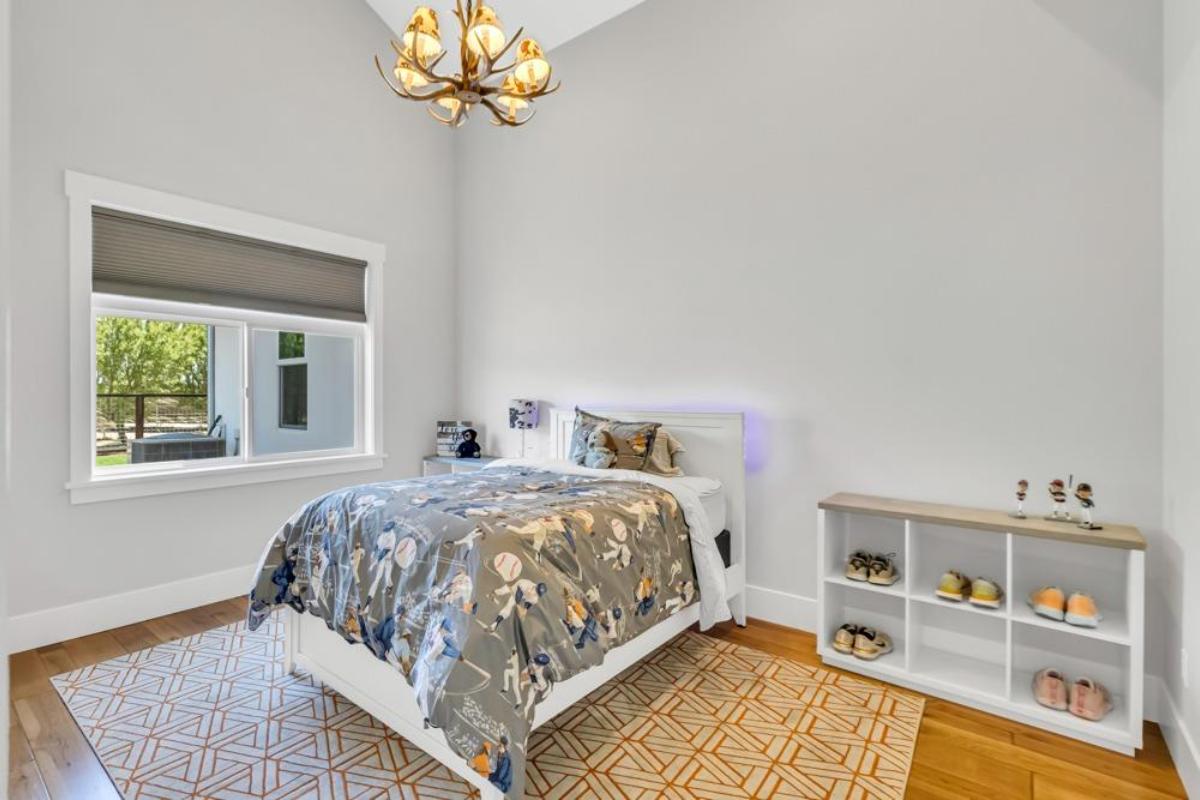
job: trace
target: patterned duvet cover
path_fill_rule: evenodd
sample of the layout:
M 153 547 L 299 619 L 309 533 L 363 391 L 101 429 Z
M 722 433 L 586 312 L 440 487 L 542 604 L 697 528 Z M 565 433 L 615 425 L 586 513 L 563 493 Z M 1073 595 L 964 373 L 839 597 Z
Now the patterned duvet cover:
M 605 651 L 628 641 L 697 600 L 698 590 L 688 526 L 675 494 L 657 485 L 603 477 L 563 474 L 526 467 L 500 467 L 473 473 L 359 486 L 327 494 L 303 506 L 268 543 L 251 596 L 249 624 L 253 630 L 280 604 L 317 615 L 351 643 L 360 643 L 404 673 L 429 724 L 442 730 L 452 749 L 510 798 L 523 796 L 525 749 L 536 706 L 560 682 L 602 662 Z

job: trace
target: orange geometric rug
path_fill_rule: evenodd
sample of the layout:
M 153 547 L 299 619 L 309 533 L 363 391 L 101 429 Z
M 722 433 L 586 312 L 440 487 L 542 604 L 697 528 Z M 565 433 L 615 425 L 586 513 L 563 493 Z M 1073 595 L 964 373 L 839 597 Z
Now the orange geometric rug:
M 871 684 L 696 633 L 685 633 L 534 732 L 529 743 L 527 798 L 688 799 L 692 798 L 903 798 L 925 701 L 902 690 Z M 339 695 L 308 677 L 283 674 L 283 624 L 277 617 L 252 634 L 241 622 L 54 677 L 52 681 L 118 788 L 127 799 L 262 798 L 330 800 L 348 798 L 460 799 L 478 796 L 465 782 Z

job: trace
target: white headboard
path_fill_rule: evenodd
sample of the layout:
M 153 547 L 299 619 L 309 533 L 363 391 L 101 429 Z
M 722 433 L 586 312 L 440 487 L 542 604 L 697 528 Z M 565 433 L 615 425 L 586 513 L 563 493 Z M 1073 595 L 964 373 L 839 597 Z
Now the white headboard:
M 680 454 L 678 461 L 685 474 L 713 478 L 720 481 L 724 489 L 727 508 L 727 528 L 731 531 L 733 563 L 744 568 L 746 532 L 745 519 L 745 476 L 744 415 L 739 412 L 689 412 L 588 408 L 589 413 L 623 421 L 659 422 L 679 440 L 688 452 Z M 567 459 L 575 417 L 574 410 L 551 409 L 551 454 L 553 458 Z

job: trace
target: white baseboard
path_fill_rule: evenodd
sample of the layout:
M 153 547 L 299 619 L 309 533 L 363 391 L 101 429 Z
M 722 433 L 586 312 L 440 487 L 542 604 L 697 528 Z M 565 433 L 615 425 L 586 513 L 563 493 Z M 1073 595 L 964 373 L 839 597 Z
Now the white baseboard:
M 6 645 L 10 654 L 135 623 L 248 593 L 255 568 L 254 564 L 182 580 L 15 616 L 8 618 Z
M 785 626 L 809 632 L 816 631 L 817 599 L 752 585 L 746 585 L 748 616 Z
M 1189 797 L 1200 798 L 1200 749 L 1187 726 L 1182 712 L 1176 704 L 1167 688 L 1165 681 L 1155 676 L 1147 676 L 1146 681 L 1148 702 L 1152 683 L 1155 687 L 1157 720 L 1181 780 Z M 1151 718 L 1147 707 L 1147 719 Z

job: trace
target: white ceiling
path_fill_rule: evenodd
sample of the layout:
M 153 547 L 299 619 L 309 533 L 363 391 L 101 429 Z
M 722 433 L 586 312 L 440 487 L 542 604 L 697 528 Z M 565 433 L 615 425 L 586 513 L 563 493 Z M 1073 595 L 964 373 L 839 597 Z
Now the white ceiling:
M 519 26 L 524 26 L 525 34 L 538 40 L 545 50 L 549 50 L 622 13 L 644 0 L 493 0 L 491 4 L 510 36 Z M 402 33 L 414 7 L 420 4 L 429 5 L 438 11 L 444 42 L 457 39 L 457 24 L 451 12 L 454 6 L 454 0 L 366 0 L 391 29 L 398 35 Z

